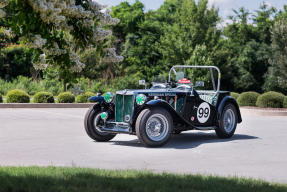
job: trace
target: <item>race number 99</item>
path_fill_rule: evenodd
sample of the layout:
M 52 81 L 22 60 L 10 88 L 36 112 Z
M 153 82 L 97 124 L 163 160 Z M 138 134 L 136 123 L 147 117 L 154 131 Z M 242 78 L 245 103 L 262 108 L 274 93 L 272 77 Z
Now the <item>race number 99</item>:
M 197 118 L 200 123 L 206 123 L 208 121 L 210 114 L 210 107 L 208 103 L 204 102 L 203 104 L 202 102 L 198 108 L 197 113 Z

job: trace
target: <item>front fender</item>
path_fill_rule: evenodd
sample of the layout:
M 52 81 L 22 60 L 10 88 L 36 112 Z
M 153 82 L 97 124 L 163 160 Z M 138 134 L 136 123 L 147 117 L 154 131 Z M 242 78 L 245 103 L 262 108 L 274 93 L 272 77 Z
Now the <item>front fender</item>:
M 88 98 L 88 101 L 91 102 L 103 103 L 104 101 L 104 97 L 102 96 L 95 96 Z
M 191 124 L 186 120 L 179 114 L 175 111 L 173 107 L 171 107 L 171 105 L 167 102 L 164 100 L 158 99 L 156 100 L 152 100 L 147 102 L 144 107 L 145 108 L 161 107 L 165 109 L 170 113 L 174 120 L 175 121 L 181 123 L 185 122 L 184 123 L 190 126 L 194 126 Z
M 238 105 L 236 101 L 233 97 L 229 96 L 225 96 L 221 101 L 219 105 L 218 104 L 217 113 L 218 111 L 217 116 L 218 121 L 222 115 L 224 106 L 228 103 L 232 103 L 235 107 L 237 111 L 238 117 L 238 123 L 241 123 L 242 121 L 241 113 Z

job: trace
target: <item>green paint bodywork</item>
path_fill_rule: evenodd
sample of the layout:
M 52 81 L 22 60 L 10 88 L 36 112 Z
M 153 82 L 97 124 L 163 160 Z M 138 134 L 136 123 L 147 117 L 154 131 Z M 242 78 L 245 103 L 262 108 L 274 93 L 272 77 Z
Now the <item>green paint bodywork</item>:
M 177 102 L 176 110 L 178 113 L 182 113 L 183 108 L 184 104 L 184 98 L 179 98 Z
M 116 112 L 115 116 L 116 122 L 123 122 L 125 121 L 125 117 L 126 115 L 130 115 L 130 117 L 132 117 L 134 106 L 134 100 L 135 100 L 133 95 L 123 95 L 117 94 L 116 97 L 116 102 L 115 109 L 116 107 Z

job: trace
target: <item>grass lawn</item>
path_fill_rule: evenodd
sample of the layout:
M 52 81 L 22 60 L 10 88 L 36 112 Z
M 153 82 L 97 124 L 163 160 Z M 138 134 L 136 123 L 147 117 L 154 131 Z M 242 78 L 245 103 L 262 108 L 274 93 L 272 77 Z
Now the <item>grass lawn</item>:
M 51 192 L 62 191 L 68 192 L 79 191 L 87 192 L 94 191 L 110 191 L 137 192 L 144 191 L 148 192 L 155 191 L 173 191 L 220 192 L 232 192 L 236 191 L 245 192 L 287 192 L 287 185 L 275 184 L 257 180 L 238 178 L 227 178 L 210 176 L 192 175 L 159 174 L 155 174 L 147 171 L 134 171 L 130 170 L 126 171 L 111 171 L 95 169 L 51 167 L 0 167 L 0 192 L 36 192 L 47 191 Z

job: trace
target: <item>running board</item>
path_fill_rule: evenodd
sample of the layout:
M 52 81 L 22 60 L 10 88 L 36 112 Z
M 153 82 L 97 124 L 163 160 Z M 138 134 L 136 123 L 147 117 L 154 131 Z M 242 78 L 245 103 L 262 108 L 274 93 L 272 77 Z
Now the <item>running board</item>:
M 214 130 L 218 127 L 212 126 L 214 127 L 195 127 L 195 129 L 200 130 Z

